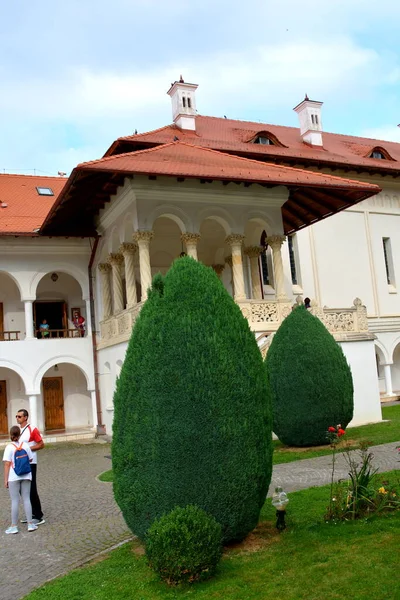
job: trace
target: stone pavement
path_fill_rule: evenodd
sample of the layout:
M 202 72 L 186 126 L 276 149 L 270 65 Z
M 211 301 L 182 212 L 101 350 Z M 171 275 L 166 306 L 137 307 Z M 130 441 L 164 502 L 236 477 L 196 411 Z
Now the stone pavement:
M 8 490 L 3 487 L 0 493 L 0 560 L 1 600 L 17 600 L 55 576 L 65 573 L 91 557 L 130 537 L 130 533 L 113 498 L 112 484 L 97 481 L 95 477 L 102 472 L 111 468 L 111 461 L 104 456 L 110 453 L 109 446 L 101 443 L 49 445 L 38 454 L 38 488 L 46 521 L 36 532 L 27 533 L 26 526 L 21 524 L 19 535 L 7 535 L 3 532 L 9 524 L 10 514 L 10 502 Z
M 321 457 L 277 465 L 273 469 L 272 479 L 268 495 L 272 495 L 273 491 L 276 486 L 281 486 L 285 491 L 290 492 L 308 488 L 314 486 L 321 486 L 330 483 L 332 470 L 332 459 L 331 455 Z M 372 446 L 369 450 L 373 453 L 374 457 L 373 464 L 380 472 L 400 469 L 400 455 L 396 448 L 400 442 L 396 442 L 377 446 Z M 348 468 L 343 454 L 337 454 L 335 468 L 335 481 L 348 478 Z
M 0 552 L 1 600 L 18 600 L 50 579 L 65 573 L 102 552 L 132 537 L 113 498 L 112 484 L 96 481 L 95 476 L 111 467 L 111 461 L 106 457 L 110 452 L 109 445 L 100 442 L 62 444 L 44 448 L 39 454 L 38 485 L 47 524 L 39 526 L 38 530 L 28 534 L 25 525 L 21 525 L 19 535 L 5 535 L 4 531 L 9 524 L 10 504 L 8 491 L 3 487 L 0 496 Z M 274 468 L 270 492 L 277 485 L 282 485 L 287 492 L 328 483 L 330 479 L 330 456 L 278 465 Z M 399 457 L 395 449 L 399 442 L 372 448 L 375 458 L 375 464 L 382 471 L 400 468 Z M 347 473 L 339 456 L 337 477 L 345 477 Z

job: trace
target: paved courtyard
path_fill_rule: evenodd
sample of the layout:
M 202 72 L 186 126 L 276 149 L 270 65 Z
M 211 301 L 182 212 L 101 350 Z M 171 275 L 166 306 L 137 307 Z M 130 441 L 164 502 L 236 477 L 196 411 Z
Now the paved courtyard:
M 38 474 L 39 490 L 47 522 L 35 532 L 28 534 L 22 525 L 18 535 L 5 535 L 4 530 L 9 523 L 10 503 L 8 491 L 4 487 L 0 497 L 0 552 L 1 600 L 17 600 L 50 579 L 67 572 L 98 554 L 131 537 L 113 497 L 111 484 L 101 483 L 95 479 L 96 475 L 110 468 L 112 463 L 107 457 L 110 452 L 109 445 L 99 442 L 87 444 L 64 444 L 46 448 L 40 452 Z M 321 457 L 275 466 L 270 491 L 277 485 L 282 485 L 288 492 L 328 483 L 330 475 L 330 457 Z M 382 471 L 396 469 L 400 466 L 398 453 L 394 450 L 400 442 L 374 447 L 375 465 Z M 347 472 L 340 457 L 338 463 L 338 476 L 345 476 Z

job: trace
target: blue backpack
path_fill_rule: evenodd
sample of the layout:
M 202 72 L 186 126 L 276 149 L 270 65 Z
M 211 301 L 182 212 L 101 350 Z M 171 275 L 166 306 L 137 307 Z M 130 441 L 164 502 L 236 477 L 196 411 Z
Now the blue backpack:
M 29 457 L 25 449 L 21 446 L 17 446 L 14 444 L 16 448 L 14 455 L 14 471 L 17 476 L 21 476 L 27 474 L 31 472 L 31 467 Z

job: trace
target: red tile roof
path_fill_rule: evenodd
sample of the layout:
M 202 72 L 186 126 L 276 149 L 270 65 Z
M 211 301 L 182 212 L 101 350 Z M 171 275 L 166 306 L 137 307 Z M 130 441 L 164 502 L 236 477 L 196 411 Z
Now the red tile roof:
M 40 228 L 48 213 L 65 184 L 67 178 L 6 174 L 0 174 L 0 235 L 38 235 L 34 230 Z M 54 192 L 54 196 L 39 195 L 35 187 L 51 188 Z M 7 207 L 2 207 L 5 203 Z
M 79 235 L 94 235 L 94 217 L 116 191 L 126 176 L 138 174 L 152 176 L 169 176 L 179 179 L 192 178 L 209 181 L 214 180 L 226 182 L 242 182 L 246 185 L 259 184 L 269 187 L 280 185 L 288 187 L 288 199 L 281 208 L 285 232 L 290 233 L 380 192 L 379 186 L 332 175 L 244 158 L 229 154 L 180 142 L 173 142 L 144 150 L 122 154 L 80 164 L 73 171 L 65 187 L 47 217 L 42 230 L 45 234 L 72 235 L 71 229 L 81 227 Z M 82 198 L 86 199 L 84 217 L 77 223 L 72 219 L 82 202 Z
M 400 171 L 400 143 L 322 132 L 323 147 L 310 146 L 301 140 L 299 128 L 211 117 L 198 115 L 196 119 L 196 131 L 182 130 L 173 124 L 146 133 L 123 137 L 114 142 L 104 156 L 114 154 L 120 146 L 126 152 L 130 144 L 138 148 L 142 145 L 170 143 L 177 137 L 181 141 L 195 145 L 238 154 L 250 154 L 259 159 L 299 159 L 303 162 L 331 164 L 378 170 Z M 269 133 L 276 138 L 283 146 L 255 144 L 251 142 L 259 132 Z M 375 147 L 383 148 L 393 160 L 383 160 L 367 158 Z
M 145 150 L 112 156 L 78 165 L 77 169 L 122 172 L 133 174 L 164 175 L 182 177 L 239 181 L 257 183 L 268 183 L 278 185 L 316 187 L 325 187 L 343 189 L 364 190 L 373 194 L 381 191 L 378 186 L 332 175 L 252 160 L 181 142 L 173 142 Z

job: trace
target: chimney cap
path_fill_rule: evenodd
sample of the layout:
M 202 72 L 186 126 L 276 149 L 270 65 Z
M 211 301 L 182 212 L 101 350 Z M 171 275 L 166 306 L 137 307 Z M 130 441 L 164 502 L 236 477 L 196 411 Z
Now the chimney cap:
M 294 111 L 298 111 L 296 110 L 303 106 L 304 103 L 310 103 L 315 105 L 322 106 L 323 102 L 312 100 L 308 97 L 307 93 L 306 92 L 304 99 L 297 105 L 293 108 Z

